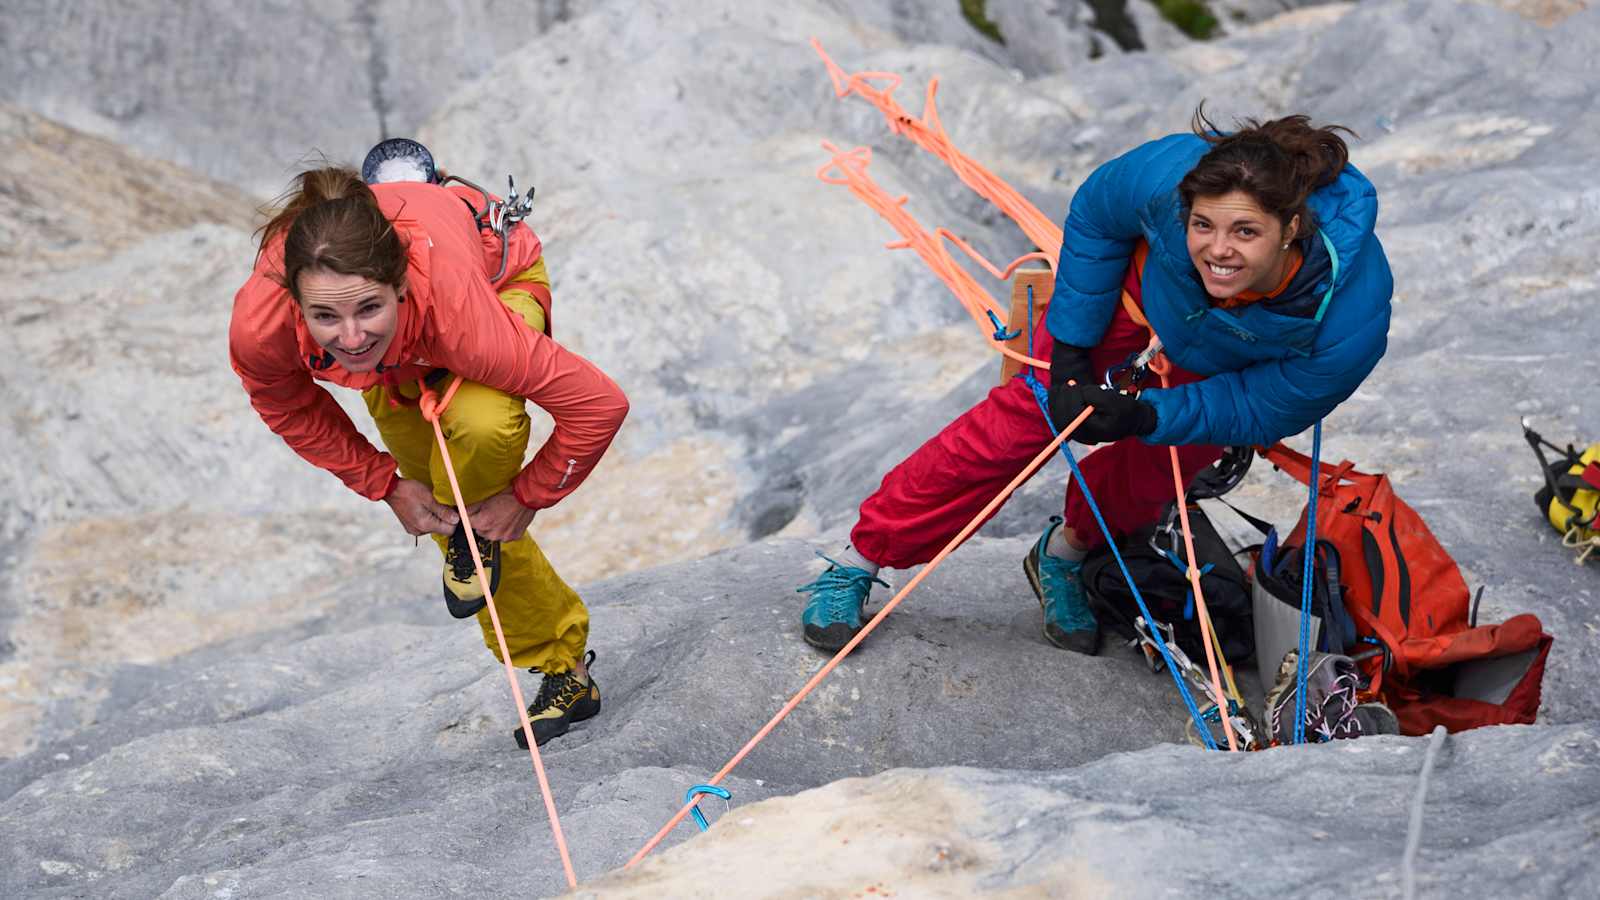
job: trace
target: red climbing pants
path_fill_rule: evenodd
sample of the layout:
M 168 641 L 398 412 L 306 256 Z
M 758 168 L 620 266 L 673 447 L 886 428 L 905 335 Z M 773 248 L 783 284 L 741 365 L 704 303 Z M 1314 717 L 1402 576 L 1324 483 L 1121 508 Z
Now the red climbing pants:
M 1018 376 L 999 386 L 886 474 L 878 490 L 864 501 L 850 539 L 857 552 L 881 566 L 900 569 L 928 562 L 1054 438 L 1030 387 Z M 1121 537 L 1155 521 L 1175 495 L 1168 449 L 1132 437 L 1099 447 L 1079 462 L 1083 477 L 1115 537 Z M 1096 371 L 1101 372 L 1147 347 L 1151 334 L 1120 305 L 1104 337 L 1090 353 Z M 1078 484 L 1072 481 L 1067 487 L 1064 518 L 1078 539 L 1092 548 L 1106 543 Z M 1221 457 L 1224 448 L 1210 444 L 1177 447 L 1181 475 L 1185 484 Z M 1053 341 L 1042 327 L 1034 337 L 1034 357 L 1049 360 Z M 1174 367 L 1168 375 L 1173 386 L 1197 381 L 1199 377 Z

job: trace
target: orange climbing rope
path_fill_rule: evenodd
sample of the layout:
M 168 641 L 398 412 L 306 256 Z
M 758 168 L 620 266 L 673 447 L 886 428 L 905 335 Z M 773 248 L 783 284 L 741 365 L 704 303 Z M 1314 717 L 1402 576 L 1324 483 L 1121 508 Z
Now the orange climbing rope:
M 436 397 L 423 381 L 418 381 L 421 391 L 419 406 L 422 415 L 432 426 L 478 577 L 484 589 L 487 606 L 511 691 L 519 712 L 520 720 L 552 830 L 569 888 L 576 888 L 577 882 L 550 788 L 528 717 L 526 705 L 520 689 L 485 571 L 465 502 L 457 480 L 440 420 L 463 380 L 457 375 L 442 397 Z
M 1218 658 L 1221 654 L 1216 642 L 1201 583 L 1201 573 L 1195 562 L 1196 558 L 1193 536 L 1187 509 L 1187 493 L 1184 486 L 1176 447 L 1168 446 L 1176 494 L 1176 505 L 1179 512 L 1188 563 L 1186 574 L 1193 592 L 1211 681 L 1211 688 L 1230 751 L 1236 752 L 1239 748 L 1229 713 L 1227 699 L 1223 694 L 1219 675 Z M 1164 353 L 1157 353 L 1148 367 L 1158 374 L 1163 388 L 1170 387 L 1169 374 L 1171 366 Z M 1229 687 L 1234 687 L 1229 672 Z
M 1031 259 L 1043 260 L 1054 270 L 1056 258 L 1041 252 L 1025 254 L 1001 270 L 947 229 L 940 228 L 934 233 L 927 232 L 905 208 L 908 197 L 893 198 L 866 173 L 872 152 L 864 146 L 844 153 L 827 141 L 822 146 L 834 155 L 829 163 L 818 170 L 817 177 L 826 183 L 847 186 L 852 193 L 877 212 L 902 236 L 903 240 L 886 245 L 887 249 L 913 249 L 939 279 L 947 285 L 981 329 L 1000 326 L 1010 311 L 987 293 L 970 274 L 955 261 L 940 239 L 949 240 L 965 252 L 996 278 L 1006 281 L 1021 263 Z M 1006 346 L 1000 334 L 985 334 L 991 348 L 1026 365 L 1047 369 L 1048 362 L 1022 354 Z
M 1005 501 L 1018 487 L 1029 479 L 1039 467 L 1051 459 L 1061 446 L 1093 411 L 1094 407 L 1088 407 L 1075 419 L 1006 486 L 928 563 L 825 665 L 778 712 L 706 784 L 714 787 L 724 778 L 829 674 L 876 628 L 901 601 L 927 577 Z M 700 796 L 696 796 L 687 803 L 627 862 L 625 869 L 634 866 L 653 850 L 697 805 Z
M 931 78 L 927 89 L 924 116 L 915 119 L 890 96 L 902 81 L 899 75 L 881 72 L 863 72 L 847 75 L 827 54 L 818 40 L 813 38 L 810 43 L 827 68 L 837 97 L 841 99 L 853 93 L 863 98 L 882 112 L 889 127 L 894 133 L 903 135 L 945 163 L 961 181 L 1012 219 L 1035 246 L 1057 258 L 1063 239 L 1062 230 L 1004 181 L 955 148 L 938 117 L 935 99 L 939 79 Z M 887 86 L 880 90 L 872 85 L 873 80 L 887 81 Z
M 881 111 L 892 132 L 903 135 L 945 163 L 960 180 L 1011 219 L 1042 252 L 1023 257 L 1001 271 L 943 228 L 935 234 L 953 241 L 997 278 L 1006 279 L 1024 258 L 1046 258 L 1053 271 L 1063 243 L 1063 231 L 1011 186 L 957 149 L 939 119 L 935 100 L 938 78 L 930 78 L 923 117 L 915 118 L 894 100 L 891 93 L 902 83 L 899 75 L 883 72 L 844 73 L 814 37 L 810 44 L 826 66 L 838 99 L 855 93 Z M 892 249 L 913 247 L 981 325 L 989 310 L 999 310 L 999 306 L 904 209 L 907 197 L 891 198 L 866 172 L 871 150 L 862 147 L 844 153 L 830 143 L 823 144 L 833 157 L 817 176 L 828 183 L 843 184 L 895 227 L 905 240 L 888 245 Z M 1229 717 L 1218 666 L 1221 651 L 1201 589 L 1198 570 L 1194 565 L 1193 537 L 1184 500 L 1186 495 L 1175 448 L 1169 448 L 1189 566 L 1187 574 L 1194 591 L 1210 672 L 1211 688 L 1231 751 L 1239 749 Z M 1021 356 L 1002 345 L 997 335 L 989 337 L 989 345 L 1001 353 L 1041 369 L 1050 368 L 1045 362 Z M 1225 657 L 1220 664 L 1234 699 L 1240 699 Z M 1150 367 L 1161 375 L 1164 388 L 1168 385 L 1164 356 L 1156 355 L 1163 368 Z M 1134 315 L 1135 320 L 1150 328 L 1142 315 Z M 827 173 L 836 168 L 842 176 L 829 177 Z M 885 88 L 874 87 L 873 81 L 886 82 Z

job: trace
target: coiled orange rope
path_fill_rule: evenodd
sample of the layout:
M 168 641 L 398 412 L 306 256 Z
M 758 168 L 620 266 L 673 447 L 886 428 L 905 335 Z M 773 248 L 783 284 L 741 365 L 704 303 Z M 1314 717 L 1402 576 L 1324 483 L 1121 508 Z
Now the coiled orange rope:
M 845 73 L 827 54 L 818 40 L 814 38 L 809 42 L 827 68 L 837 97 L 843 98 L 853 93 L 870 103 L 882 112 L 891 131 L 903 135 L 945 163 L 961 181 L 1012 219 L 1029 239 L 1049 256 L 1053 265 L 1063 241 L 1063 231 L 1013 188 L 978 163 L 955 148 L 938 117 L 935 99 L 938 83 L 937 77 L 930 79 L 927 90 L 924 116 L 915 119 L 890 96 L 901 82 L 901 77 L 893 73 L 875 72 Z M 872 80 L 886 81 L 888 86 L 880 90 L 872 85 Z
M 954 234 L 942 228 L 933 233 L 926 232 L 905 208 L 908 197 L 893 198 L 866 173 L 872 152 L 863 146 L 845 153 L 827 141 L 822 146 L 834 155 L 829 163 L 818 170 L 817 177 L 826 183 L 847 186 L 852 193 L 877 212 L 902 236 L 903 240 L 886 244 L 887 249 L 912 249 L 950 289 L 981 329 L 988 329 L 990 321 L 1004 322 L 1010 312 L 988 294 L 967 271 L 958 264 L 941 242 L 941 238 L 954 243 L 998 279 L 1007 280 L 1021 263 L 1031 259 L 1043 260 L 1054 270 L 1056 258 L 1041 252 L 1025 254 L 1001 270 Z M 1047 369 L 1049 363 L 1014 351 L 995 335 L 985 332 L 985 337 L 991 348 L 1026 365 Z

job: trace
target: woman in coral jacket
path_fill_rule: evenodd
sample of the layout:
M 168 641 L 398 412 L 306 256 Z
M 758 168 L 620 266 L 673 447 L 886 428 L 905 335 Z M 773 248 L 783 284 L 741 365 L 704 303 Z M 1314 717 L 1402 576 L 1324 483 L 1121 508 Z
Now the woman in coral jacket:
M 300 174 L 281 208 L 263 228 L 254 272 L 236 295 L 229 337 L 232 364 L 263 421 L 307 461 L 330 472 L 367 499 L 386 502 L 408 534 L 433 534 L 444 555 L 444 595 L 452 615 L 477 617 L 491 653 L 500 655 L 441 457 L 417 403 L 423 381 L 441 395 L 455 378 L 461 382 L 441 421 L 514 664 L 543 672 L 542 687 L 529 711 L 538 744 L 599 712 L 600 694 L 585 665 L 589 614 L 578 595 L 559 577 L 526 530 L 538 510 L 552 506 L 580 485 L 609 446 L 629 408 L 622 390 L 598 368 L 551 339 L 549 283 L 537 237 L 519 222 L 509 236 L 504 278 L 491 282 L 502 261 L 500 238 L 480 230 L 469 204 L 478 194 L 422 181 L 367 185 L 352 169 L 320 168 Z M 388 453 L 371 446 L 318 380 L 361 391 Z M 522 465 L 530 431 L 526 400 L 552 414 L 555 431 L 526 466 Z
M 1073 438 L 1099 446 L 1081 465 L 1084 480 L 1118 539 L 1154 522 L 1175 493 L 1167 447 L 1176 447 L 1185 483 L 1222 456 L 1224 446 L 1270 444 L 1314 425 L 1354 392 L 1385 352 L 1393 279 L 1374 229 L 1378 206 L 1373 185 L 1349 163 L 1340 127 L 1313 127 L 1305 115 L 1243 124 L 1224 135 L 1197 110 L 1192 131 L 1144 143 L 1091 172 L 1071 201 L 1047 320 L 1031 351 L 1050 361 L 1047 423 L 1030 387 L 1019 378 L 1003 384 L 888 473 L 877 491 L 863 503 L 848 546 L 817 580 L 799 589 L 811 596 L 802 617 L 805 639 L 819 648 L 836 651 L 861 629 L 864 603 L 880 567 L 905 568 L 928 561 L 1052 439 L 1052 432 L 1094 407 Z M 1068 485 L 1063 515 L 1048 524 L 1024 561 L 1024 570 L 1043 608 L 1043 636 L 1056 647 L 1093 655 L 1099 647 L 1099 626 L 1085 598 L 1080 572 L 1086 553 L 1106 543 L 1076 479 Z M 1157 337 L 1171 366 L 1169 387 L 1147 388 L 1135 396 L 1102 387 L 1102 373 L 1150 347 Z

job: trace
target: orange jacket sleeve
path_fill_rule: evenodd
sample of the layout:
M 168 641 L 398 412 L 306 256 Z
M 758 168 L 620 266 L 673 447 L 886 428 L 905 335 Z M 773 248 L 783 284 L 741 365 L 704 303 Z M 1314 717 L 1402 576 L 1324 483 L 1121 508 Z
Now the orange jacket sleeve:
M 628 412 L 628 402 L 622 390 L 595 365 L 538 332 L 498 300 L 484 274 L 461 266 L 436 264 L 432 277 L 432 319 L 424 330 L 428 347 L 424 354 L 437 365 L 463 377 L 524 398 L 546 410 L 555 420 L 554 432 L 512 483 L 516 496 L 525 506 L 538 510 L 552 506 L 582 483 L 611 443 Z
M 250 321 L 249 310 L 259 314 L 264 305 L 245 302 L 252 292 L 272 289 L 258 272 L 239 293 L 229 333 L 230 361 L 260 418 L 298 454 L 312 464 L 329 471 L 355 491 L 375 501 L 386 497 L 394 483 L 397 467 L 392 457 L 377 450 L 361 433 L 328 391 L 320 387 L 294 356 L 299 347 L 287 319 L 270 322 Z M 292 302 L 285 291 L 281 304 L 266 304 L 265 309 L 289 308 Z

